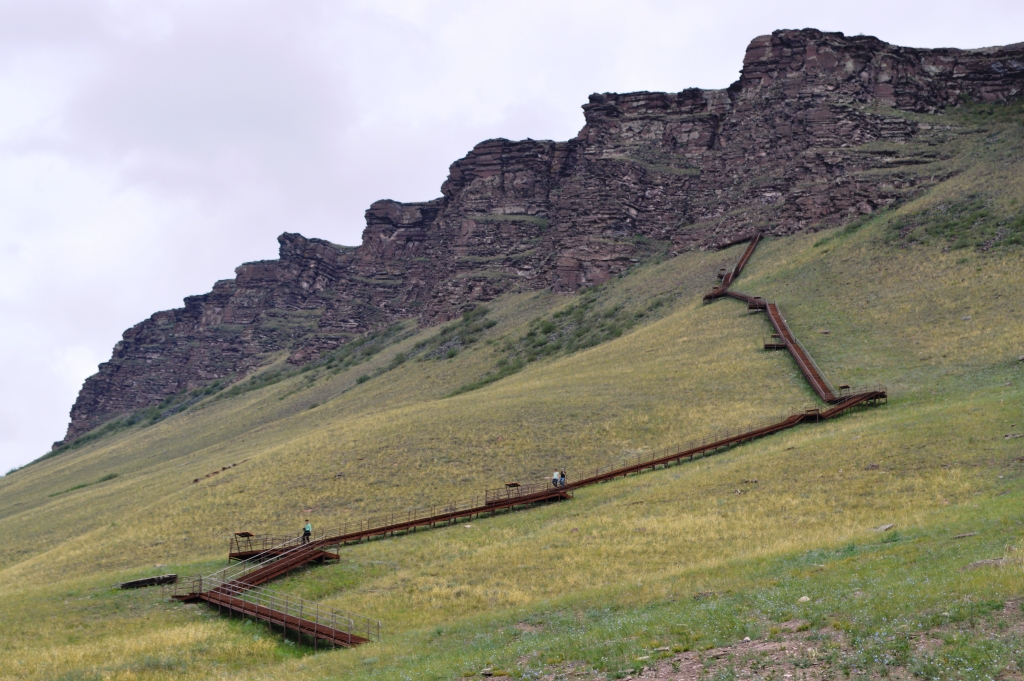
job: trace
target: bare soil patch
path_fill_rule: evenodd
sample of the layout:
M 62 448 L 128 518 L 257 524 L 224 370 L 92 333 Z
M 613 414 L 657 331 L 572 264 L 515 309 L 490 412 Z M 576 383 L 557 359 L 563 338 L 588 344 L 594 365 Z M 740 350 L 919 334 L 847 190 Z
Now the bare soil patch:
M 854 678 L 860 681 L 918 679 L 923 677 L 914 673 L 912 661 L 933 653 L 943 646 L 949 637 L 964 634 L 993 639 L 1024 639 L 1024 613 L 1019 600 L 1007 601 L 1002 610 L 974 623 L 960 622 L 925 632 L 906 633 L 911 652 L 909 664 L 860 668 L 851 663 L 857 653 L 845 632 L 831 629 L 814 631 L 806 630 L 806 623 L 796 620 L 773 626 L 775 633 L 766 639 L 746 640 L 728 646 L 668 654 L 662 649 L 652 650 L 648 661 L 641 657 L 643 670 L 616 673 L 598 672 L 581 663 L 568 662 L 551 666 L 541 678 L 545 681 L 596 680 L 614 679 L 660 681 L 734 681 L 742 679 L 760 679 L 775 681 L 824 681 Z M 1024 680 L 1022 669 L 1006 668 L 1000 676 L 1001 681 Z

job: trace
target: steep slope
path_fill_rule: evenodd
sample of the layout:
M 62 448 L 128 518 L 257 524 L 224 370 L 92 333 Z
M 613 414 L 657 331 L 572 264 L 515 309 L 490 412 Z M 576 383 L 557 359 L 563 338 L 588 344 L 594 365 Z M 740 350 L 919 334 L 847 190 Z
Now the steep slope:
M 935 117 L 924 123 L 905 112 L 938 112 L 966 101 L 997 102 L 1017 97 L 1024 83 L 1024 47 L 1019 45 L 983 50 L 919 50 L 888 45 L 874 38 L 807 30 L 781 31 L 755 39 L 748 48 L 739 80 L 726 90 L 592 95 L 584 110 L 587 123 L 576 138 L 566 142 L 489 140 L 452 165 L 440 199 L 421 203 L 377 202 L 367 210 L 362 245 L 351 249 L 294 234 L 282 234 L 280 260 L 241 265 L 234 280 L 218 282 L 210 294 L 188 298 L 184 308 L 160 313 L 127 331 L 108 362 L 84 386 L 74 406 L 63 445 L 114 417 L 127 415 L 214 380 L 241 377 L 282 352 L 298 365 L 357 336 L 407 318 L 426 325 L 453 318 L 473 305 L 511 291 L 547 290 L 569 292 L 605 282 L 657 250 L 676 253 L 719 246 L 756 227 L 778 236 L 831 225 L 900 202 L 955 172 L 943 164 L 950 159 L 919 140 L 934 137 Z
M 892 246 L 888 234 L 900 212 L 849 230 L 765 241 L 740 281 L 782 302 L 797 333 L 832 378 L 890 385 L 890 406 L 747 445 L 719 458 L 578 492 L 575 500 L 554 507 L 345 549 L 342 564 L 297 575 L 281 588 L 335 607 L 371 613 L 386 622 L 384 642 L 364 650 L 304 658 L 258 629 L 167 606 L 158 593 L 118 594 L 106 586 L 125 577 L 172 570 L 185 574 L 223 563 L 227 535 L 237 529 L 288 531 L 310 516 L 318 527 L 397 504 L 460 497 L 463 490 L 564 465 L 570 470 L 641 448 L 655 448 L 724 424 L 728 416 L 753 419 L 814 397 L 788 357 L 758 349 L 766 321 L 726 302 L 700 306 L 702 287 L 738 252 L 688 254 L 644 267 L 610 284 L 612 307 L 664 280 L 684 293 L 668 315 L 615 340 L 573 355 L 531 364 L 523 372 L 466 395 L 442 397 L 489 366 L 497 343 L 483 341 L 449 359 L 409 362 L 358 385 L 349 371 L 307 382 L 306 374 L 118 435 L 21 471 L 2 482 L 0 609 L 9 633 L 0 644 L 23 678 L 123 675 L 138 678 L 205 678 L 219 673 L 241 678 L 451 678 L 492 665 L 535 677 L 568 659 L 613 674 L 648 664 L 668 649 L 737 643 L 745 636 L 769 640 L 783 621 L 811 627 L 820 647 L 833 635 L 858 636 L 867 654 L 848 660 L 858 669 L 887 669 L 885 659 L 909 659 L 903 634 L 934 625 L 966 625 L 1024 590 L 1018 568 L 957 570 L 977 560 L 1001 557 L 1004 544 L 1019 540 L 1021 440 L 1004 438 L 1021 420 L 1024 321 L 1013 293 L 1021 287 L 1020 251 L 945 252 L 942 245 Z M 494 302 L 495 339 L 520 333 L 534 319 L 568 302 L 545 293 Z M 909 215 L 935 201 L 976 193 L 989 182 L 1018 193 L 1017 167 L 979 167 L 903 210 Z M 113 470 L 119 478 L 60 494 Z M 250 459 L 212 478 L 192 479 L 246 457 Z M 899 535 L 880 535 L 871 528 L 894 522 Z M 997 659 L 990 639 L 985 665 Z
M 474 343 L 446 344 L 458 332 L 407 325 L 356 364 L 335 355 L 288 370 L 286 347 L 252 381 L 211 395 L 149 426 L 144 420 L 0 478 L 0 676 L 24 679 L 357 679 L 452 678 L 504 671 L 523 677 L 624 678 L 647 666 L 695 665 L 705 677 L 774 676 L 1016 678 L 1024 645 L 1019 603 L 1024 590 L 1020 521 L 1024 514 L 1024 317 L 1020 238 L 1024 224 L 1024 107 L 1018 103 L 901 114 L 920 131 L 908 142 L 872 142 L 862 148 L 884 159 L 929 153 L 935 184 L 897 206 L 827 231 L 766 238 L 736 285 L 778 301 L 796 334 L 834 383 L 887 384 L 889 405 L 741 446 L 719 457 L 583 490 L 565 504 L 344 548 L 341 564 L 299 573 L 279 585 L 283 591 L 384 620 L 383 641 L 359 650 L 312 655 L 259 627 L 170 603 L 159 590 L 114 591 L 111 583 L 164 572 L 207 573 L 224 565 L 232 531 L 292 533 L 309 517 L 318 528 L 394 508 L 452 500 L 513 479 L 531 483 L 558 467 L 577 470 L 816 402 L 790 357 L 760 349 L 769 324 L 734 300 L 701 306 L 700 299 L 720 268 L 734 263 L 742 247 L 656 256 L 573 298 L 542 290 L 506 294 L 489 301 Z M 563 312 L 588 304 L 585 324 L 619 326 L 593 347 L 535 351 L 541 336 L 552 349 L 578 317 Z M 514 354 L 535 353 L 518 371 L 471 391 Z M 778 665 L 764 652 L 771 645 L 789 647 Z M 865 183 L 889 176 L 881 169 L 862 172 Z

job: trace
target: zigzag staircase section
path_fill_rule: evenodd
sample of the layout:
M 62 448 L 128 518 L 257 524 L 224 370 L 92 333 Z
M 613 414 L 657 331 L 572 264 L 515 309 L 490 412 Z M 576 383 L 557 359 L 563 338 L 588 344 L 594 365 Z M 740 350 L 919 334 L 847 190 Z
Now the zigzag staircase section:
M 730 290 L 762 238 L 755 232 L 734 269 L 720 272 L 721 283 L 703 296 L 705 304 L 726 296 L 746 302 L 750 311 L 766 311 L 775 332 L 764 348 L 788 350 L 818 396 L 831 407 L 812 408 L 738 429 L 725 431 L 657 452 L 570 475 L 564 485 L 507 483 L 503 489 L 489 490 L 469 500 L 404 511 L 350 523 L 317 534 L 304 542 L 302 538 L 236 533 L 229 550 L 229 560 L 240 561 L 212 575 L 185 580 L 175 587 L 174 597 L 183 601 L 203 601 L 225 612 L 253 618 L 309 638 L 315 646 L 320 643 L 348 647 L 380 639 L 380 622 L 355 614 L 322 608 L 318 604 L 265 589 L 264 584 L 308 565 L 338 560 L 338 554 L 328 550 L 352 543 L 444 525 L 520 507 L 569 499 L 575 489 L 708 455 L 733 446 L 806 423 L 832 419 L 858 406 L 887 401 L 887 391 L 883 385 L 852 392 L 845 384 L 837 391 L 794 335 L 775 302 Z
M 204 602 L 232 615 L 250 617 L 281 628 L 285 636 L 290 629 L 300 640 L 304 635 L 316 646 L 323 643 L 335 646 L 351 647 L 379 639 L 381 622 L 352 613 L 328 609 L 311 602 L 265 588 L 267 582 L 314 563 L 325 563 L 339 558 L 327 549 L 349 543 L 454 522 L 521 506 L 571 498 L 572 493 L 564 488 L 553 488 L 543 485 L 512 485 L 499 490 L 490 490 L 470 500 L 418 509 L 347 524 L 329 532 L 321 532 L 306 542 L 300 537 L 286 538 L 237 533 L 232 540 L 229 558 L 238 562 L 210 575 L 185 580 L 175 586 L 173 598 L 186 602 Z
M 349 647 L 380 639 L 380 622 L 356 614 L 330 609 L 297 597 L 240 582 L 225 581 L 212 575 L 179 582 L 175 587 L 173 598 L 185 602 L 204 602 L 230 615 L 249 617 L 266 623 L 272 628 L 279 627 L 287 638 L 290 629 L 301 641 L 304 637 L 316 648 L 321 645 Z

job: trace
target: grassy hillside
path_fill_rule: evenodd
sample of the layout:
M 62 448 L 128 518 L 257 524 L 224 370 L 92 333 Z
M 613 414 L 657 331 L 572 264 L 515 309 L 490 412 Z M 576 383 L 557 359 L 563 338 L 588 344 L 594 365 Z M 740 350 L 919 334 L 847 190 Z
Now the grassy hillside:
M 1021 108 L 976 108 L 945 117 L 931 139 L 936 148 L 935 184 L 895 210 L 828 232 L 765 241 L 735 288 L 778 300 L 796 334 L 834 383 L 888 385 L 889 404 L 738 447 L 713 458 L 582 490 L 572 502 L 343 549 L 342 564 L 298 573 L 274 587 L 383 620 L 383 643 L 315 655 L 256 625 L 223 619 L 201 608 L 172 604 L 156 589 L 119 593 L 108 586 L 124 579 L 172 571 L 190 575 L 223 566 L 231 531 L 295 532 L 307 516 L 320 528 L 380 511 L 460 498 L 509 480 L 534 481 L 555 467 L 575 469 L 813 405 L 816 399 L 787 354 L 759 349 L 769 323 L 733 300 L 699 304 L 719 267 L 735 262 L 741 248 L 653 260 L 581 299 L 539 294 L 506 297 L 489 305 L 475 341 L 451 353 L 436 328 L 415 332 L 355 366 L 326 363 L 254 390 L 221 393 L 152 425 L 135 425 L 0 479 L 0 676 L 37 679 L 372 678 L 454 678 L 489 667 L 524 677 L 570 673 L 624 676 L 645 665 L 683 663 L 682 655 L 743 640 L 779 641 L 792 622 L 818 651 L 803 669 L 971 678 L 1024 672 L 1019 623 L 999 628 L 1005 603 L 1024 595 L 1020 556 L 1024 439 L 1004 436 L 1024 432 L 1024 267 L 1014 236 L 1024 197 Z M 736 652 L 700 660 L 707 677 L 731 678 L 755 663 Z M 582 324 L 596 343 L 567 341 Z M 1006 562 L 959 571 L 982 558 Z M 487 383 L 518 358 L 520 366 Z

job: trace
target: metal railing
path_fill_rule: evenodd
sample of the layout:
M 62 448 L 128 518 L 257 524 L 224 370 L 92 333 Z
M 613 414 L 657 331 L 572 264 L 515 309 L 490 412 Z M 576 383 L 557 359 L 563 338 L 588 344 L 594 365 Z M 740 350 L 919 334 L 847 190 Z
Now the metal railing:
M 455 502 L 426 506 L 345 523 L 335 528 L 314 532 L 309 550 L 318 550 L 334 541 L 344 541 L 346 537 L 364 536 L 369 533 L 395 531 L 412 526 L 419 522 L 428 523 L 433 519 L 487 512 L 498 503 L 521 500 L 526 503 L 546 492 L 558 490 L 548 481 L 487 490 L 481 495 Z M 717 430 L 703 437 L 649 452 L 639 452 L 602 466 L 567 474 L 565 488 L 584 486 L 591 480 L 607 477 L 616 472 L 631 471 L 662 463 L 667 457 L 670 461 L 677 453 L 684 458 L 693 458 L 710 450 L 725 447 L 786 427 L 795 418 L 820 413 L 821 408 L 814 406 L 802 411 L 759 420 L 740 428 L 726 428 Z M 295 550 L 303 551 L 302 537 L 298 536 L 272 547 L 266 554 L 242 561 L 218 573 L 221 579 L 238 579 L 264 566 L 292 555 Z M 869 390 L 863 389 L 849 393 L 849 397 Z M 274 535 L 255 535 L 256 539 L 270 538 Z
M 886 386 L 879 384 L 861 387 L 854 389 L 844 386 L 840 387 L 840 396 L 827 407 L 820 410 L 826 418 L 831 418 L 839 415 L 848 409 L 854 408 L 862 403 L 882 399 L 887 401 L 888 391 Z M 857 397 L 865 398 L 858 402 Z M 856 404 L 849 404 L 852 400 Z
M 283 627 L 286 633 L 289 628 L 315 638 L 325 638 L 336 644 L 347 645 L 380 640 L 381 622 L 357 614 L 323 607 L 317 603 L 261 587 L 253 587 L 208 576 L 199 576 L 180 581 L 175 585 L 173 595 L 179 597 L 205 595 L 207 602 Z
M 550 483 L 530 483 L 511 487 L 507 485 L 503 488 L 490 489 L 485 491 L 484 496 L 486 505 L 493 505 L 506 502 L 520 500 L 527 501 L 531 498 L 537 495 L 557 489 Z
M 315 532 L 310 544 L 320 547 L 347 537 L 364 535 L 377 531 L 383 532 L 438 518 L 485 512 L 498 503 L 520 500 L 527 504 L 532 498 L 557 489 L 549 481 L 487 490 L 481 495 L 453 502 L 420 507 L 345 523 L 334 528 Z M 756 432 L 781 424 L 791 418 L 792 413 L 774 418 L 763 419 L 743 428 L 729 428 L 716 431 L 702 438 L 654 451 L 623 458 L 612 463 L 566 477 L 566 486 L 579 485 L 588 479 L 603 476 L 611 472 L 658 460 L 677 452 L 726 446 L 723 442 L 742 436 L 756 437 Z M 304 550 L 300 535 L 276 545 L 270 545 L 274 535 L 254 535 L 254 539 L 268 544 L 267 552 L 224 569 L 217 575 L 222 579 L 238 579 L 264 566 L 293 555 L 295 550 Z
M 252 535 L 239 537 L 237 535 L 231 538 L 230 554 L 253 552 L 259 553 L 270 550 L 287 543 L 293 539 L 293 536 L 279 535 Z
M 446 504 L 436 504 L 344 523 L 335 529 L 317 531 L 306 541 L 301 535 L 288 537 L 239 533 L 232 540 L 231 553 L 259 552 L 252 557 L 207 576 L 184 580 L 174 587 L 175 597 L 199 596 L 214 605 L 257 618 L 304 634 L 345 645 L 380 639 L 380 622 L 355 614 L 323 608 L 317 603 L 280 593 L 246 582 L 245 577 L 279 562 L 284 570 L 270 570 L 249 581 L 266 580 L 324 555 L 323 549 L 343 542 L 484 513 L 517 504 L 550 499 L 565 491 L 697 456 L 797 425 L 803 421 L 834 416 L 860 403 L 853 399 L 861 395 L 865 401 L 888 396 L 884 385 L 856 390 L 844 385 L 837 392 L 800 342 L 796 339 L 777 304 L 755 296 L 738 293 L 728 294 L 748 302 L 748 309 L 768 309 L 780 337 L 819 396 L 834 405 L 830 408 L 812 407 L 804 411 L 761 420 L 740 429 L 726 428 L 681 444 L 649 452 L 639 452 L 606 465 L 570 474 L 560 484 L 538 483 L 525 484 L 509 483 L 503 488 L 485 490 L 482 495 Z M 705 302 L 725 294 L 754 251 L 762 235 L 756 233 L 734 269 L 720 274 L 721 284 L 703 297 Z M 827 399 L 823 391 L 830 393 L 833 399 Z
M 278 544 L 270 545 L 276 535 L 254 535 L 253 539 L 270 546 L 266 552 L 228 567 L 212 575 L 225 581 L 236 580 L 267 565 L 294 555 L 296 551 L 308 550 L 312 546 L 318 550 L 332 541 L 344 540 L 344 537 L 364 535 L 376 531 L 386 532 L 391 528 L 402 527 L 462 513 L 475 514 L 488 511 L 497 503 L 520 500 L 527 504 L 533 497 L 556 490 L 549 481 L 487 490 L 481 495 L 458 501 L 421 507 L 345 523 L 335 528 L 315 532 L 309 545 L 301 544 L 301 536 L 296 536 Z M 721 429 L 701 438 L 678 445 L 619 459 L 613 463 L 587 470 L 567 477 L 566 486 L 578 485 L 588 479 L 619 470 L 658 460 L 674 453 L 700 448 L 712 448 L 718 443 L 778 425 L 793 416 L 788 415 L 761 420 L 741 429 Z
M 794 417 L 792 413 L 777 417 L 762 419 L 742 428 L 727 428 L 717 430 L 703 437 L 672 446 L 660 448 L 651 452 L 642 452 L 622 458 L 613 463 L 581 471 L 577 474 L 567 475 L 567 486 L 585 486 L 590 479 L 605 478 L 617 471 L 636 470 L 669 459 L 678 454 L 687 458 L 693 458 L 699 455 L 703 456 L 709 450 L 730 446 L 736 442 L 737 438 L 756 437 L 762 432 L 784 424 Z M 693 454 L 682 454 L 690 451 Z
M 207 594 L 207 601 L 247 614 L 252 604 L 252 615 L 272 622 L 280 620 L 287 629 L 289 616 L 293 618 L 292 627 L 315 636 L 319 626 L 350 633 L 349 644 L 355 631 L 366 631 L 368 640 L 379 639 L 380 623 L 362 616 L 320 608 L 318 604 L 287 596 L 242 581 L 249 574 L 283 560 L 299 563 L 303 557 L 311 559 L 326 546 L 377 531 L 383 534 L 446 518 L 451 519 L 462 513 L 473 515 L 512 505 L 519 499 L 525 503 L 551 497 L 543 493 L 576 488 L 681 460 L 706 456 L 708 452 L 733 445 L 794 426 L 809 419 L 828 418 L 837 407 L 825 409 L 815 406 L 802 411 L 760 420 L 740 428 L 720 429 L 701 438 L 649 452 L 638 452 L 609 464 L 573 473 L 558 488 L 548 483 L 510 484 L 463 501 L 434 505 L 343 524 L 334 530 L 316 532 L 306 544 L 299 535 L 276 543 L 273 535 L 253 536 L 248 539 L 272 545 L 266 552 L 230 566 L 208 576 L 186 581 L 175 587 L 175 594 Z M 843 403 L 861 395 L 887 395 L 885 387 L 879 385 L 855 390 L 843 385 Z M 268 612 L 258 611 L 263 606 Z
M 862 394 L 882 392 L 880 393 L 887 393 L 887 387 L 883 384 L 871 384 L 867 385 L 854 387 L 848 386 L 840 386 L 838 393 L 840 397 L 844 399 Z
M 309 542 L 302 542 L 302 535 L 287 538 L 279 543 L 270 545 L 267 549 L 250 558 L 228 566 L 203 579 L 214 579 L 226 582 L 233 582 L 238 581 L 255 572 L 274 563 L 291 560 L 308 553 L 318 553 L 323 550 L 322 545 L 316 542 L 326 539 L 322 531 L 319 536 L 315 535 L 311 537 Z M 270 535 L 252 537 L 267 545 L 280 538 Z
M 796 349 L 790 348 L 791 354 L 801 370 L 811 383 L 816 392 L 824 401 L 832 401 L 838 394 L 823 372 L 793 333 L 788 324 L 781 309 L 776 302 L 772 301 L 766 305 L 770 317 L 778 326 L 777 331 L 786 345 L 792 344 Z M 776 314 L 772 315 L 772 307 Z
M 529 501 L 528 497 L 550 490 L 548 485 L 538 483 L 512 488 L 486 490 L 481 494 L 464 500 L 419 507 L 344 523 L 336 527 L 314 531 L 309 544 L 302 544 L 300 535 L 275 544 L 280 537 L 273 535 L 253 535 L 253 542 L 266 547 L 262 553 L 223 569 L 219 574 L 220 579 L 239 579 L 267 565 L 296 556 L 298 551 L 308 550 L 312 547 L 319 550 L 336 542 L 346 541 L 345 537 L 356 537 L 422 523 L 427 524 L 434 519 L 438 522 L 464 514 L 468 516 L 492 510 L 495 504 L 522 499 L 525 504 Z
M 760 232 L 755 232 L 750 239 L 750 242 L 732 271 L 733 276 L 732 278 L 733 282 L 741 273 L 743 269 L 753 254 L 762 236 Z
M 301 535 L 287 538 L 274 535 L 257 535 L 247 538 L 248 545 L 266 547 L 263 553 L 223 569 L 210 577 L 227 582 L 243 579 L 247 575 L 279 561 L 292 559 L 304 552 L 313 552 L 348 539 L 408 529 L 418 525 L 449 521 L 461 515 L 472 516 L 521 500 L 525 503 L 557 489 L 549 481 L 519 485 L 507 485 L 503 488 L 485 490 L 483 494 L 458 501 L 414 508 L 345 523 L 334 528 L 316 531 L 308 544 L 302 543 Z M 715 431 L 701 438 L 649 452 L 638 453 L 605 465 L 567 475 L 565 487 L 578 487 L 587 485 L 589 481 L 611 477 L 617 472 L 641 470 L 648 466 L 659 465 L 677 454 L 686 458 L 705 455 L 706 451 L 736 444 L 789 426 L 797 416 L 797 422 L 829 410 L 818 407 L 808 407 L 802 411 L 757 421 L 742 428 L 726 428 Z M 884 385 L 852 389 L 845 386 L 836 394 L 843 400 L 862 394 L 887 391 Z
M 623 458 L 613 463 L 580 472 L 566 477 L 566 487 L 584 486 L 592 480 L 607 478 L 610 474 L 641 469 L 673 460 L 676 454 L 686 458 L 694 458 L 699 454 L 703 456 L 709 450 L 731 446 L 747 439 L 751 439 L 788 427 L 790 423 L 802 421 L 809 416 L 816 415 L 829 410 L 814 406 L 782 416 L 759 420 L 740 429 L 729 428 L 716 431 L 704 437 L 670 447 L 665 447 L 649 453 L 638 453 L 632 456 Z M 851 390 L 842 396 L 847 399 L 860 395 L 876 393 L 887 394 L 885 385 L 875 385 Z

